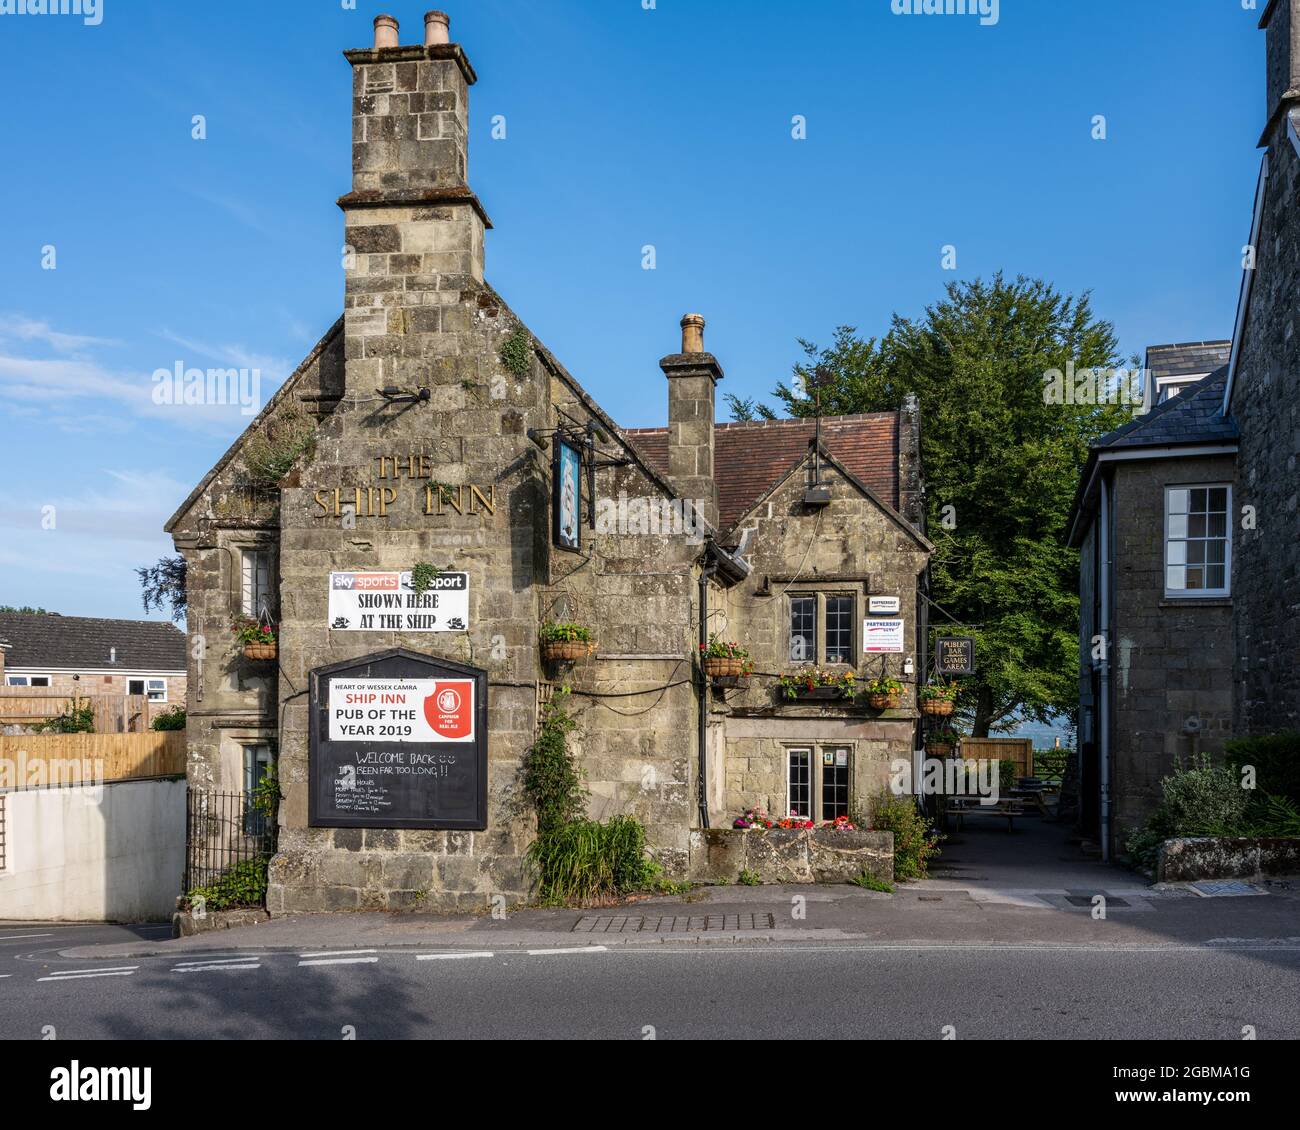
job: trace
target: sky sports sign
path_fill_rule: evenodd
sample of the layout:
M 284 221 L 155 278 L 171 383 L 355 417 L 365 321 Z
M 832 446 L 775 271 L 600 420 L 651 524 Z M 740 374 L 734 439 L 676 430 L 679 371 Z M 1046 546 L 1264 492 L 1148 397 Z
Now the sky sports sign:
M 410 572 L 332 572 L 330 576 L 328 617 L 330 629 L 336 631 L 459 632 L 469 631 L 469 577 L 465 572 L 443 572 L 434 576 L 423 591 L 417 592 Z

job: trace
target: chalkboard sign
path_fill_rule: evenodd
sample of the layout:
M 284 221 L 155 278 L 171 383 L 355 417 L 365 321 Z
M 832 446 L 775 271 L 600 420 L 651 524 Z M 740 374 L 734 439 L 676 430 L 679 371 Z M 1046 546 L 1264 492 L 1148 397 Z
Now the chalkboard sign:
M 939 673 L 946 675 L 970 675 L 975 673 L 974 660 L 974 639 L 970 637 L 937 637 L 936 642 L 936 660 Z
M 483 670 L 401 649 L 395 649 L 313 670 L 310 677 L 309 825 L 315 827 L 456 830 L 484 830 L 487 825 L 487 674 Z

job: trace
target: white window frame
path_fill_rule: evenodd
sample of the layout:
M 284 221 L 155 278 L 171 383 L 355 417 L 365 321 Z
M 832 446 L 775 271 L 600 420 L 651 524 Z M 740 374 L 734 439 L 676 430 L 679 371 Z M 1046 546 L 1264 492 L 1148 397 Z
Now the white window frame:
M 841 666 L 856 668 L 861 655 L 861 644 L 857 627 L 863 605 L 855 591 L 836 588 L 824 589 L 797 589 L 787 593 L 785 628 L 785 649 L 791 665 L 798 667 Z M 836 598 L 848 599 L 851 603 L 848 615 L 849 629 L 849 658 L 845 660 L 830 660 L 827 655 L 829 632 L 829 601 Z M 802 659 L 793 657 L 793 602 L 801 599 L 813 601 L 812 654 Z
M 1231 595 L 1232 554 L 1233 550 L 1233 492 L 1231 483 L 1213 482 L 1166 485 L 1164 489 L 1163 522 L 1162 536 L 1163 544 L 1163 560 L 1162 585 L 1165 600 L 1188 600 L 1226 598 Z M 1207 544 L 1220 539 L 1201 538 L 1170 537 L 1170 503 L 1172 491 L 1188 492 L 1201 489 L 1208 490 L 1221 489 L 1226 490 L 1224 546 L 1224 584 L 1221 588 L 1173 589 L 1169 587 L 1169 569 L 1179 567 L 1188 568 L 1186 561 L 1177 563 L 1170 561 L 1171 543 L 1176 542 L 1186 545 L 1191 541 L 1203 541 Z M 1201 564 L 1205 569 L 1210 563 Z
M 240 608 L 244 616 L 260 619 L 263 604 L 269 617 L 274 615 L 273 580 L 274 557 L 271 549 L 258 547 L 245 547 L 240 550 Z
M 127 693 L 129 697 L 135 693 L 131 691 L 132 684 L 138 683 L 143 684 L 143 690 L 139 693 L 151 703 L 167 703 L 168 697 L 167 678 L 141 677 L 133 677 L 127 679 Z
M 821 743 L 792 744 L 784 747 L 785 810 L 781 818 L 790 816 L 793 812 L 793 804 L 791 792 L 791 759 L 794 754 L 807 754 L 809 759 L 809 814 L 798 818 L 812 820 L 818 827 L 827 820 L 824 809 L 823 786 L 823 754 L 846 750 L 848 775 L 846 815 L 853 807 L 854 743 L 838 741 Z
M 52 689 L 52 677 L 46 674 L 12 675 L 7 674 L 5 685 L 11 687 L 24 687 L 46 689 Z M 44 683 L 33 683 L 32 679 L 43 679 Z

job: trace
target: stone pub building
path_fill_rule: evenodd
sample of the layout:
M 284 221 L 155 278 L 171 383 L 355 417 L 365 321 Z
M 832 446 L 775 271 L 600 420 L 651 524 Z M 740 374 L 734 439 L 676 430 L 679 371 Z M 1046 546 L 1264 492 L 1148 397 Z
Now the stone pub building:
M 715 395 L 724 368 L 704 346 L 701 316 L 666 329 L 667 428 L 622 430 L 484 278 L 488 212 L 468 182 L 469 90 L 478 77 L 442 13 L 428 13 L 422 43 L 401 43 L 395 19 L 377 18 L 374 47 L 346 52 L 353 89 L 353 186 L 339 199 L 348 249 L 342 315 L 166 526 L 187 563 L 189 612 L 188 773 L 193 788 L 248 792 L 275 761 L 283 791 L 268 903 L 273 913 L 352 908 L 483 908 L 494 895 L 517 901 L 531 889 L 524 858 L 536 820 L 520 803 L 519 768 L 536 735 L 540 708 L 560 684 L 569 685 L 593 819 L 632 813 L 646 826 L 650 851 L 673 876 L 701 872 L 705 828 L 727 826 L 748 806 L 821 820 L 868 811 L 895 758 L 911 758 L 917 732 L 914 677 L 926 635 L 919 590 L 927 565 L 917 409 L 821 420 L 715 425 Z M 790 701 L 777 691 L 777 676 L 798 667 L 899 677 L 908 687 L 899 708 L 874 712 L 858 699 Z M 715 633 L 750 649 L 755 672 L 732 687 L 714 687 L 698 668 L 697 644 Z M 548 621 L 583 623 L 595 636 L 594 652 L 570 664 L 543 660 L 538 631 Z M 276 659 L 248 658 L 229 627 L 240 613 L 279 624 Z

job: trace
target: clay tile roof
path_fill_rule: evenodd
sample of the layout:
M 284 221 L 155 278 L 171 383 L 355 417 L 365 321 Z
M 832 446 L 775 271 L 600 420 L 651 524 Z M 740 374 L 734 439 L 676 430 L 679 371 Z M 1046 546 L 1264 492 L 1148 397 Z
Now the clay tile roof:
M 186 636 L 173 624 L 165 622 L 89 618 L 36 613 L 0 613 L 0 637 L 10 645 L 5 654 L 5 668 L 107 670 L 117 667 L 124 671 L 139 671 L 184 673 L 186 669 Z M 110 665 L 110 654 L 116 648 L 116 662 Z
M 759 498 L 806 456 L 815 432 L 815 423 L 811 418 L 722 424 L 715 426 L 715 474 L 719 495 L 719 522 L 724 530 L 733 526 Z M 822 418 L 823 443 L 836 460 L 893 508 L 898 508 L 898 420 L 895 411 Z M 667 428 L 623 429 L 653 468 L 666 476 L 668 472 Z

